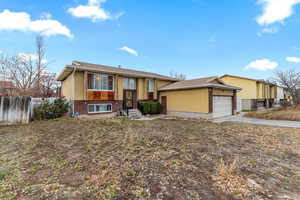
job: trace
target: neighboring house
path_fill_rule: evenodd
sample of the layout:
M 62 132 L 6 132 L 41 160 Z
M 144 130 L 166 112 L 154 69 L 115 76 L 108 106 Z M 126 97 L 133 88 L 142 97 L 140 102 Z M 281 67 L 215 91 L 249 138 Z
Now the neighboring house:
M 18 91 L 18 90 L 15 86 L 12 81 L 9 81 L 4 80 L 0 81 L 0 96 L 13 96 L 17 95 Z
M 284 92 L 285 89 L 283 87 L 279 86 L 277 86 L 277 95 L 275 99 L 275 103 L 278 104 L 286 99 L 285 94 L 285 90 Z
M 176 79 L 158 74 L 121 68 L 74 61 L 71 65 L 66 66 L 60 74 L 58 75 L 57 80 L 62 82 L 61 91 L 61 95 L 69 99 L 73 102 L 73 112 L 76 114 L 88 114 L 111 113 L 116 113 L 122 110 L 137 108 L 138 101 L 153 101 L 158 100 L 158 89 L 177 81 Z
M 221 80 L 230 85 L 242 88 L 242 90 L 241 91 L 237 93 L 237 98 L 240 99 L 241 103 L 242 110 L 256 110 L 260 108 L 269 108 L 273 107 L 274 101 L 277 97 L 277 87 L 275 84 L 269 83 L 263 80 L 259 80 L 242 77 L 230 75 L 225 75 L 219 78 L 221 79 Z
M 221 80 L 217 77 L 206 77 L 208 78 L 203 78 L 183 81 L 174 83 L 161 88 L 159 90 L 160 101 L 164 110 L 165 114 L 184 117 L 200 118 L 204 118 L 208 119 L 236 114 L 237 107 L 236 96 L 237 91 L 241 88 L 227 85 Z

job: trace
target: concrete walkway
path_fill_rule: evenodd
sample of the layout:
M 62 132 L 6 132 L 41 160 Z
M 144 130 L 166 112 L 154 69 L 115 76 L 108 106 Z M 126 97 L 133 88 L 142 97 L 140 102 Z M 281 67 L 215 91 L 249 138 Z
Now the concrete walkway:
M 235 116 L 231 116 L 220 118 L 219 118 L 213 120 L 214 123 L 231 122 L 237 122 L 251 124 L 263 125 L 272 126 L 288 127 L 293 128 L 300 128 L 300 122 L 293 121 L 275 120 L 266 120 L 262 119 L 250 118 L 242 117 L 241 115 L 237 115 Z

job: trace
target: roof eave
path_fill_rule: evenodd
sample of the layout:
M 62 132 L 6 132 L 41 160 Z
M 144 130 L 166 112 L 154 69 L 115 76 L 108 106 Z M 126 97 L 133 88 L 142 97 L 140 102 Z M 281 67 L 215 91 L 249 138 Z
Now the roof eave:
M 57 80 L 60 78 L 62 80 L 66 79 L 64 78 L 62 79 L 63 75 L 62 75 L 66 68 L 76 68 L 76 70 L 87 71 L 96 72 L 100 72 L 114 74 L 122 75 L 127 76 L 138 78 L 153 78 L 161 80 L 172 81 L 178 81 L 177 79 L 169 78 L 160 77 L 156 76 L 146 75 L 140 75 L 132 73 L 121 72 L 117 72 L 112 70 L 105 70 L 97 69 L 93 67 L 84 66 L 70 65 L 71 66 L 66 66 L 63 71 L 58 75 L 58 79 Z
M 176 90 L 193 89 L 200 88 L 207 88 L 211 87 L 212 88 L 216 88 L 228 90 L 240 90 L 238 91 L 242 90 L 241 88 L 237 87 L 224 85 L 218 84 L 202 84 L 200 85 L 185 86 L 181 87 L 167 88 L 163 88 L 159 89 L 159 91 L 163 91 Z

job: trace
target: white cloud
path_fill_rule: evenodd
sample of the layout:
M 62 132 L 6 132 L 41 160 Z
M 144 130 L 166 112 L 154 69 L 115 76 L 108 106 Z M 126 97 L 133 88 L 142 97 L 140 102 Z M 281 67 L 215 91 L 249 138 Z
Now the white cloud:
M 256 34 L 259 36 L 261 36 L 265 34 L 274 34 L 278 32 L 279 32 L 279 28 L 277 27 L 266 27 L 264 28 Z
M 298 57 L 286 57 L 286 61 L 296 63 L 300 63 L 300 58 Z
M 266 28 L 262 29 L 262 33 L 266 33 L 271 34 L 276 33 L 280 30 L 276 27 L 271 27 L 273 28 Z
M 250 63 L 244 68 L 247 69 L 254 69 L 264 71 L 268 70 L 272 70 L 276 68 L 278 65 L 278 63 L 270 61 L 269 59 L 260 59 L 262 60 L 257 60 Z
M 102 9 L 102 4 L 106 2 L 106 0 L 88 0 L 88 4 L 86 5 L 80 5 L 76 7 L 68 9 L 68 12 L 75 17 L 80 18 L 88 18 L 92 20 L 92 22 L 102 21 L 110 19 L 116 19 L 122 16 L 123 14 L 124 13 L 120 13 L 114 16 L 113 16 L 107 11 L 103 8 Z
M 138 52 L 137 51 L 126 46 L 123 47 L 118 50 L 120 50 L 125 51 L 129 53 L 130 54 L 135 55 L 133 56 L 138 56 Z
M 0 30 L 21 31 L 30 31 L 39 33 L 46 36 L 57 35 L 63 35 L 68 37 L 72 37 L 72 35 L 70 31 L 66 26 L 62 25 L 59 21 L 50 19 L 31 20 L 31 16 L 28 13 L 24 12 L 11 12 L 8 10 L 4 10 L 0 15 Z
M 293 13 L 293 8 L 296 4 L 300 3 L 300 0 L 258 0 L 258 3 L 263 5 L 263 11 L 262 15 L 258 16 L 256 20 L 258 24 L 263 25 L 268 25 L 272 24 L 276 22 L 280 22 L 283 23 L 286 18 L 290 17 Z
M 20 53 L 19 52 L 18 57 L 26 61 L 30 61 L 28 60 L 34 61 L 38 59 L 37 55 L 33 54 Z M 42 59 L 42 64 L 46 64 L 47 62 L 47 60 L 46 59 Z
M 44 19 L 51 19 L 52 18 L 52 14 L 47 12 L 43 12 L 45 13 L 42 13 L 41 18 Z

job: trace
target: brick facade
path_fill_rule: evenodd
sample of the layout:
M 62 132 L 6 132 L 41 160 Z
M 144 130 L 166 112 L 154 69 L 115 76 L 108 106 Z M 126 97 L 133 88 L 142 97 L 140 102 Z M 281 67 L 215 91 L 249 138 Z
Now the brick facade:
M 75 114 L 76 112 L 80 114 L 80 115 L 89 114 L 88 111 L 88 105 L 91 104 L 112 104 L 112 112 L 117 112 L 121 110 L 123 106 L 123 101 L 119 100 L 110 101 L 96 100 L 75 100 L 74 103 L 74 110 Z

